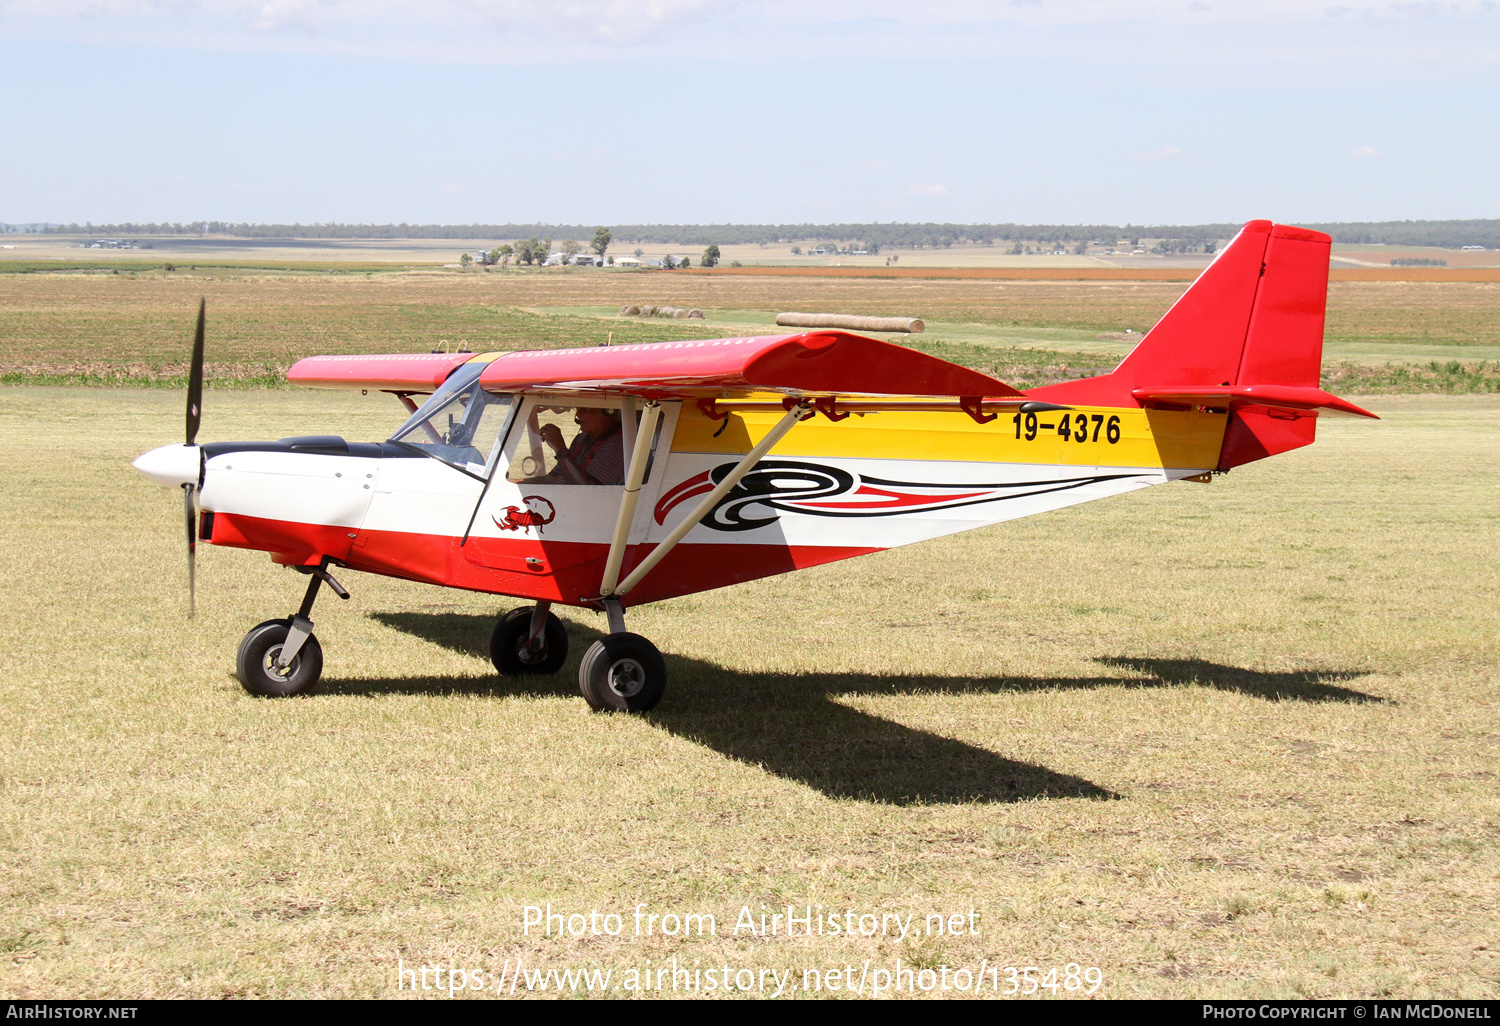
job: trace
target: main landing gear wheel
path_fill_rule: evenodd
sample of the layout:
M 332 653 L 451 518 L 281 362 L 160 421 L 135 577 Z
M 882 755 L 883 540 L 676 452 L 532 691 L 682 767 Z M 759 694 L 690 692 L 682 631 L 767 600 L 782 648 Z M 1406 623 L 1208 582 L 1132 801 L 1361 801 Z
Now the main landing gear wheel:
M 498 672 L 506 676 L 537 675 L 551 675 L 560 670 L 567 660 L 569 641 L 563 622 L 554 614 L 546 612 L 544 626 L 535 643 L 529 645 L 533 607 L 527 606 L 515 609 L 502 616 L 495 625 L 490 641 L 490 656 Z
M 645 712 L 655 708 L 665 691 L 666 675 L 664 660 L 655 646 L 645 638 L 631 633 L 615 633 L 594 642 L 585 653 L 579 668 L 580 690 L 590 706 L 596 711 Z
M 238 649 L 236 673 L 246 691 L 253 695 L 264 697 L 288 697 L 311 692 L 321 677 L 323 662 L 321 647 L 315 636 L 309 635 L 289 665 L 285 669 L 276 668 L 275 663 L 290 630 L 290 620 L 273 620 L 258 625 L 245 636 Z

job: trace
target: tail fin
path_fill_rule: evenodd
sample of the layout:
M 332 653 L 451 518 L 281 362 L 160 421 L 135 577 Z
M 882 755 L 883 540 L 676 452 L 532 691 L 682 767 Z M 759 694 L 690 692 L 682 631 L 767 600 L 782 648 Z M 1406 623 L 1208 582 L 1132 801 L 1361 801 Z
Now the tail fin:
M 1111 374 L 1032 390 L 1027 394 L 1049 402 L 1122 406 L 1218 406 L 1232 410 L 1218 466 L 1222 469 L 1312 443 L 1317 412 L 1374 415 L 1318 389 L 1326 302 L 1330 236 L 1306 229 L 1252 220 L 1245 227 Z

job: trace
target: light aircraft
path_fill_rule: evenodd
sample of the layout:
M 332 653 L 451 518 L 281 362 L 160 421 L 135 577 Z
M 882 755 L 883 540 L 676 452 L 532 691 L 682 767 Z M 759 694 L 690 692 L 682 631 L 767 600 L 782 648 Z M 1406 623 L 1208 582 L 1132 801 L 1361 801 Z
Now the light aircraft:
M 199 444 L 205 311 L 200 307 L 189 386 L 186 443 L 151 450 L 134 463 L 148 478 L 183 489 L 191 582 L 195 542 L 260 550 L 309 578 L 299 610 L 254 627 L 239 645 L 236 674 L 253 695 L 286 696 L 309 692 L 320 678 L 324 659 L 310 619 L 321 585 L 348 599 L 334 567 L 522 599 L 493 629 L 489 651 L 500 674 L 553 674 L 565 664 L 569 640 L 552 604 L 606 612 L 610 633 L 588 648 L 578 669 L 581 692 L 595 710 L 645 711 L 659 703 L 667 680 L 663 658 L 651 641 L 625 630 L 630 607 L 917 542 L 1175 480 L 1205 481 L 1215 473 L 1312 443 L 1321 415 L 1375 416 L 1318 388 L 1331 239 L 1318 232 L 1256 220 L 1246 226 L 1112 373 L 1021 392 L 984 374 L 891 343 L 825 329 L 789 335 L 534 351 L 309 357 L 290 368 L 289 381 L 311 387 L 384 391 L 400 399 L 410 415 L 385 442 L 357 443 L 333 435 Z

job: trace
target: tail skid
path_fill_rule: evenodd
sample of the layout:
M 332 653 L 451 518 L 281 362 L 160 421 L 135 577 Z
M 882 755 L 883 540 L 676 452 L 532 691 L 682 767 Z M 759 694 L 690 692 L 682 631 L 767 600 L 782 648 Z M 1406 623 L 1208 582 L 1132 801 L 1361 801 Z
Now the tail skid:
M 1111 374 L 1034 389 L 1027 394 L 1045 401 L 1068 404 L 1180 408 L 1200 406 L 1225 407 L 1231 412 L 1217 469 L 1227 468 L 1312 443 L 1317 415 L 1376 416 L 1318 388 L 1325 314 L 1330 238 L 1321 232 L 1253 220 L 1245 227 Z

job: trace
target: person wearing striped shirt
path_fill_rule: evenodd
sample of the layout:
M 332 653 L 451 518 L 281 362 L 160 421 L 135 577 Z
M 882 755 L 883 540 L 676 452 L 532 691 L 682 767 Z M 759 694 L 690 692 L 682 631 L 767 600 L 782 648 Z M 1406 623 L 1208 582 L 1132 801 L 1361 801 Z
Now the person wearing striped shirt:
M 578 407 L 575 412 L 575 421 L 581 429 L 570 445 L 566 445 L 561 429 L 552 423 L 545 426 L 540 431 L 541 440 L 552 448 L 557 458 L 557 464 L 549 479 L 561 483 L 611 485 L 622 485 L 624 479 L 623 444 L 620 410 L 591 407 Z

